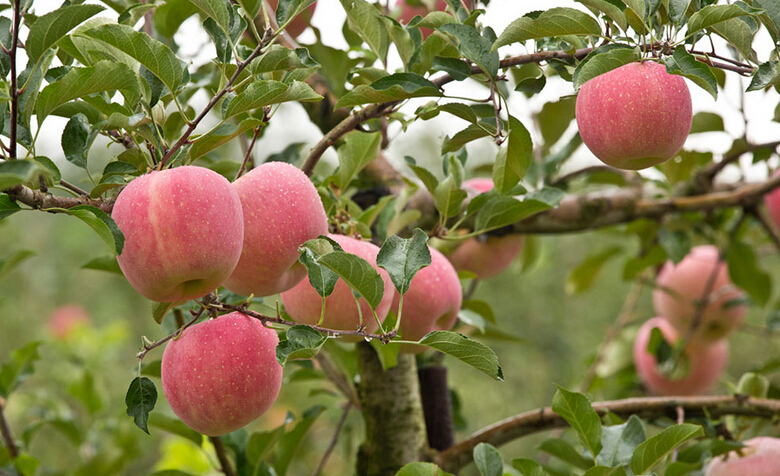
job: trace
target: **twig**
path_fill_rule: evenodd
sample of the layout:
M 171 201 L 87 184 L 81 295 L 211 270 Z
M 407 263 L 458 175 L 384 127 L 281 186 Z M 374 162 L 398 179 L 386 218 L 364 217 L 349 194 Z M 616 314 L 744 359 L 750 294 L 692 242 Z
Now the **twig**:
M 716 175 L 728 165 L 738 160 L 743 155 L 763 148 L 777 149 L 780 145 L 780 141 L 773 141 L 773 142 L 754 144 L 749 144 L 744 148 L 733 153 L 724 156 L 721 161 L 709 164 L 700 170 L 696 175 L 693 183 L 700 184 L 710 184 Z
M 758 207 L 747 208 L 746 211 L 756 218 L 765 231 L 780 252 L 780 234 L 776 228 L 769 221 L 764 214 L 760 211 Z
M 640 178 L 636 172 L 623 170 L 607 166 L 594 165 L 582 168 L 556 178 L 550 184 L 553 186 L 559 186 L 567 183 L 578 177 L 590 175 L 596 173 L 608 173 L 620 176 L 622 178 L 627 182 L 630 182 Z
M 19 454 L 19 450 L 15 443 L 14 438 L 4 414 L 5 400 L 0 397 L 0 432 L 7 448 L 12 459 L 15 459 Z
M 319 476 L 322 472 L 330 455 L 335 448 L 341 431 L 352 407 L 351 402 L 347 402 L 344 406 L 344 409 L 340 418 L 337 424 L 332 438 L 313 476 Z
M 247 147 L 244 159 L 235 177 L 234 181 L 238 179 L 247 169 L 247 165 L 251 157 L 256 141 L 263 126 L 262 125 L 255 128 L 253 137 L 250 143 Z
M 179 335 L 187 328 L 194 324 L 202 315 L 205 309 L 204 306 L 197 311 L 193 313 L 193 318 L 185 324 L 177 329 L 173 332 L 160 340 L 154 342 L 143 346 L 142 350 L 136 354 L 136 359 L 143 360 L 146 354 L 150 351 L 160 346 Z
M 708 64 L 712 60 L 709 60 L 710 57 L 722 60 L 727 62 L 736 69 L 731 69 L 723 66 L 729 66 L 722 63 L 717 63 L 721 66 L 716 66 L 722 69 L 728 69 L 743 74 L 751 74 L 755 70 L 748 64 L 742 63 L 736 60 L 710 52 L 704 52 L 692 50 L 688 52 L 693 55 L 697 55 L 702 56 L 708 60 L 704 61 L 698 57 L 695 59 Z
M 80 195 L 88 197 L 90 196 L 89 192 L 86 191 L 75 185 L 68 182 L 64 180 L 60 180 L 60 185 Z
M 686 418 L 717 418 L 728 415 L 755 417 L 773 420 L 780 417 L 780 400 L 747 398 L 743 396 L 695 396 L 691 397 L 646 397 L 593 403 L 594 410 L 599 414 L 613 413 L 624 419 L 634 414 L 644 419 L 666 418 L 677 419 L 677 407 L 684 409 Z M 496 423 L 475 433 L 460 443 L 438 454 L 433 460 L 445 471 L 453 472 L 472 461 L 472 451 L 476 445 L 483 442 L 499 446 L 515 439 L 542 431 L 567 426 L 566 422 L 549 407 L 545 407 L 526 412 Z
M 9 159 L 14 160 L 17 156 L 17 131 L 19 92 L 17 86 L 17 74 L 16 67 L 17 53 L 19 38 L 19 32 L 21 20 L 21 11 L 20 0 L 13 0 L 13 22 L 11 44 L 9 53 L 10 65 L 10 100 L 9 153 Z
M 695 309 L 693 317 L 685 335 L 682 346 L 679 348 L 680 352 L 685 352 L 692 340 L 696 331 L 701 325 L 705 316 L 705 310 L 711 302 L 715 284 L 723 261 L 723 257 L 720 253 L 708 277 L 703 291 L 698 301 L 695 302 Z M 744 219 L 745 215 L 743 214 L 739 221 L 737 227 Z
M 490 82 L 490 97 L 493 105 L 495 117 L 496 124 L 495 143 L 500 146 L 502 142 L 502 125 L 500 115 L 501 108 L 499 99 L 497 97 L 496 89 L 496 85 L 495 81 L 491 79 Z
M 221 471 L 227 476 L 237 476 L 232 464 L 229 459 L 227 455 L 227 451 L 225 447 L 223 442 L 219 436 L 210 436 L 209 439 L 214 446 L 216 454 L 221 466 Z
M 326 377 L 333 383 L 355 408 L 361 411 L 361 405 L 355 388 L 344 373 L 335 366 L 326 352 L 319 352 L 315 358 Z

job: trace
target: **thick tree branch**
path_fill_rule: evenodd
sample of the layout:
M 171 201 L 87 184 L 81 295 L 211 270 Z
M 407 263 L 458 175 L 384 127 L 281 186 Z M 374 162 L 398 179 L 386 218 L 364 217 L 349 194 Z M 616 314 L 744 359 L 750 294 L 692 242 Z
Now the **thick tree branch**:
M 637 398 L 593 403 L 594 410 L 601 415 L 611 412 L 622 418 L 636 415 L 643 419 L 666 418 L 676 420 L 678 416 L 678 407 L 683 409 L 686 418 L 717 418 L 727 415 L 764 418 L 772 420 L 780 417 L 780 400 L 764 399 L 755 399 L 742 396 L 694 396 L 692 397 L 657 397 Z M 498 446 L 518 438 L 538 432 L 556 428 L 564 427 L 568 424 L 549 407 L 545 407 L 520 414 L 494 424 L 473 434 L 462 442 L 438 454 L 435 458 L 435 462 L 446 471 L 455 471 L 472 461 L 472 451 L 476 445 L 483 442 Z
M 71 208 L 80 205 L 90 205 L 99 208 L 105 212 L 110 214 L 115 200 L 114 198 L 102 199 L 92 199 L 87 196 L 75 197 L 68 197 L 56 196 L 49 193 L 32 189 L 20 184 L 4 191 L 12 200 L 17 201 L 36 209 L 63 208 Z

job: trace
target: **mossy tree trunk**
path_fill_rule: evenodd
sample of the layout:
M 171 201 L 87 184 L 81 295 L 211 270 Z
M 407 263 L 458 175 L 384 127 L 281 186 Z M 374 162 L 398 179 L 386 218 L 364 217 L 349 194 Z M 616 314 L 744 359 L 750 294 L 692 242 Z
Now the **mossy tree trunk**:
M 411 354 L 399 354 L 397 366 L 384 371 L 374 348 L 365 342 L 358 344 L 358 367 L 360 378 L 358 391 L 366 427 L 366 439 L 361 448 L 358 457 L 357 468 L 359 476 L 392 476 L 405 464 L 422 459 L 426 446 L 426 433 L 419 388 L 415 356 Z

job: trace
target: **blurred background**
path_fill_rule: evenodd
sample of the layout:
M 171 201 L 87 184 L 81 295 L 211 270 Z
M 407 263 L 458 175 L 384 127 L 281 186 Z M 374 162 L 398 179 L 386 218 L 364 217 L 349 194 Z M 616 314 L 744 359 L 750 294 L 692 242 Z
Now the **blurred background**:
M 153 341 L 167 335 L 173 324 L 156 325 L 151 316 L 151 304 L 132 289 L 120 274 L 92 269 L 108 251 L 90 228 L 70 217 L 25 211 L 0 221 L 0 260 L 24 249 L 35 253 L 9 273 L 0 272 L 0 363 L 15 349 L 31 341 L 42 341 L 34 373 L 8 401 L 7 414 L 17 437 L 31 439 L 31 453 L 41 460 L 38 474 L 137 475 L 172 468 L 195 474 L 216 474 L 214 457 L 201 446 L 152 425 L 150 437 L 141 432 L 125 414 L 124 394 L 137 369 L 136 354 L 145 335 Z M 556 385 L 578 389 L 609 327 L 617 320 L 634 283 L 622 280 L 624 264 L 639 250 L 639 239 L 622 229 L 593 233 L 537 237 L 526 241 L 526 251 L 506 272 L 477 286 L 474 297 L 491 303 L 500 331 L 482 337 L 473 328 L 461 327 L 496 350 L 507 380 L 499 383 L 452 359 L 446 359 L 456 400 L 459 437 L 514 414 L 549 404 Z M 330 391 L 331 385 L 293 363 L 284 370 L 287 381 L 274 408 L 247 428 L 247 432 L 269 430 L 281 425 L 289 411 L 298 417 L 317 404 L 328 408 L 314 424 L 288 474 L 312 474 L 330 440 L 342 401 Z M 716 111 L 724 118 L 725 130 L 692 136 L 686 148 L 723 154 L 747 130 L 747 138 L 760 142 L 780 135 L 780 124 L 771 122 L 778 97 L 767 100 L 765 92 L 748 93 L 744 105 L 747 127 L 739 110 L 744 81 L 730 73 L 718 102 L 693 85 L 694 111 Z M 745 329 L 732 335 L 728 372 L 716 392 L 725 394 L 744 371 L 762 369 L 776 384 L 775 365 L 764 363 L 778 356 L 778 335 L 767 329 L 768 311 L 751 308 Z M 643 394 L 630 366 L 631 329 L 653 316 L 649 286 L 644 286 L 631 319 L 635 323 L 610 346 L 589 394 L 596 401 Z M 392 143 L 386 155 L 401 168 L 405 154 L 438 171 L 440 141 L 463 127 L 455 120 L 441 117 L 414 124 L 406 131 L 391 127 Z M 293 143 L 302 143 L 303 154 L 322 135 L 297 104 L 284 105 L 258 142 L 254 154 L 258 163 Z M 552 76 L 543 92 L 530 99 L 515 93 L 509 105 L 513 115 L 518 115 L 539 140 L 532 118 L 548 102 L 573 93 L 571 84 Z M 355 451 L 362 438 L 362 423 L 357 412 L 352 412 L 324 474 L 353 474 Z M 500 33 L 512 19 L 534 10 L 573 3 L 563 1 L 493 0 L 483 21 Z M 336 48 L 346 46 L 340 32 L 345 16 L 337 0 L 320 0 L 313 21 L 325 44 Z M 66 179 L 78 184 L 86 178 L 63 158 L 59 140 L 65 120 L 48 119 L 39 152 L 55 161 Z M 177 37 L 182 56 L 191 58 L 195 68 L 213 53 L 194 16 Z M 496 148 L 488 139 L 469 144 L 467 169 L 474 176 L 495 158 Z M 586 257 L 615 246 L 621 252 L 588 273 L 589 287 L 571 278 L 571 273 Z M 502 448 L 505 458 L 536 457 L 538 438 L 529 437 Z M 122 150 L 96 143 L 90 154 L 90 169 L 99 174 L 107 162 Z M 725 179 L 766 176 L 766 166 L 751 167 L 749 153 L 741 164 L 728 168 Z M 756 251 L 776 282 L 780 277 L 780 263 L 776 249 L 767 244 Z M 447 93 L 480 97 L 486 91 L 467 81 L 448 86 Z M 574 169 L 597 162 L 583 146 L 566 166 Z M 219 157 L 239 160 L 239 146 L 233 143 L 215 152 Z M 34 9 L 39 15 L 56 7 L 58 2 L 36 0 Z M 155 412 L 172 415 L 161 394 Z M 163 356 L 161 347 L 145 358 L 151 366 Z M 335 154 L 330 150 L 320 173 L 335 165 Z M 304 45 L 317 40 L 310 29 L 298 39 Z M 521 45 L 501 49 L 502 54 L 523 54 Z M 208 99 L 197 95 L 192 104 L 196 110 Z M 572 121 L 559 144 L 576 129 Z M 422 103 L 411 101 L 406 110 L 411 112 Z

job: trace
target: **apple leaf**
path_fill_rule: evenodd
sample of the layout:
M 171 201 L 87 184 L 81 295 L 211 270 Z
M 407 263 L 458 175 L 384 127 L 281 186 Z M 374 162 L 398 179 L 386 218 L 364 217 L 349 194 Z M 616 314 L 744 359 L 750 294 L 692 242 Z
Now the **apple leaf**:
M 371 50 L 381 61 L 385 60 L 389 46 L 390 41 L 388 32 L 380 17 L 379 11 L 371 4 L 365 0 L 339 0 L 347 14 L 350 30 L 355 33 L 368 45 Z
M 388 237 L 382 246 L 376 258 L 377 265 L 387 271 L 397 291 L 402 295 L 407 292 L 414 277 L 419 270 L 431 264 L 431 255 L 427 243 L 427 234 L 417 227 L 413 232 L 413 237 L 409 239 L 403 239 L 395 235 Z
M 625 14 L 621 8 L 607 0 L 575 0 L 578 2 L 588 7 L 602 12 L 611 19 L 624 31 L 626 31 L 628 27 Z
M 0 397 L 7 399 L 10 394 L 34 371 L 33 364 L 40 359 L 38 348 L 42 342 L 34 341 L 28 343 L 12 352 L 5 362 L 0 367 Z
M 507 148 L 501 148 L 493 167 L 492 176 L 496 189 L 503 194 L 508 192 L 514 188 L 524 176 L 533 161 L 533 145 L 531 135 L 522 123 L 514 117 L 509 114 L 509 134 Z
M 347 253 L 343 251 L 335 251 L 316 258 L 317 262 L 327 267 L 337 274 L 352 290 L 358 294 L 369 304 L 372 309 L 376 309 L 382 299 L 384 292 L 384 281 L 375 268 L 366 260 L 353 254 Z
M 319 257 L 334 251 L 344 251 L 335 241 L 325 238 L 318 238 L 305 242 L 299 249 L 300 255 L 298 261 L 307 268 L 309 282 L 322 298 L 325 298 L 332 294 L 339 278 L 337 274 L 317 261 Z
M 511 23 L 493 44 L 492 49 L 496 51 L 499 47 L 532 39 L 570 35 L 601 35 L 601 29 L 597 20 L 586 13 L 572 8 L 552 8 L 545 11 L 535 18 L 527 15 L 517 19 Z
M 104 7 L 96 5 L 81 5 L 75 4 L 61 7 L 38 18 L 30 27 L 30 31 L 25 44 L 25 50 L 31 61 L 37 61 L 43 54 L 47 50 L 53 46 L 72 29 L 89 18 L 104 10 Z
M 368 133 L 360 131 L 352 131 L 344 136 L 344 144 L 339 147 L 337 151 L 339 166 L 335 173 L 334 178 L 335 184 L 341 189 L 345 189 L 356 175 L 371 161 L 375 160 L 380 150 L 382 138 L 380 132 Z
M 527 195 L 523 201 L 507 196 L 497 196 L 488 200 L 479 208 L 475 220 L 475 232 L 485 232 L 504 227 L 520 221 L 543 211 L 556 207 L 565 194 L 559 189 L 549 187 Z
M 414 463 L 410 463 L 402 467 L 394 476 L 454 476 L 450 473 L 445 472 L 433 463 L 415 462 Z
M 447 331 L 432 331 L 419 340 L 418 343 L 452 356 L 479 370 L 494 379 L 500 381 L 504 380 L 503 372 L 499 363 L 498 358 L 494 351 L 489 347 L 477 341 L 455 332 Z
M 548 476 L 548 474 L 541 465 L 541 464 L 533 460 L 527 459 L 513 459 L 512 462 L 512 467 L 518 470 L 524 476 Z
M 317 405 L 308 409 L 304 412 L 300 421 L 296 423 L 295 427 L 283 435 L 279 440 L 276 450 L 275 460 L 273 465 L 276 475 L 281 476 L 285 476 L 289 466 L 299 449 L 304 438 L 313 424 L 324 411 L 325 407 L 321 405 Z
M 79 205 L 68 209 L 56 208 L 50 209 L 66 213 L 78 218 L 91 227 L 109 247 L 116 255 L 121 254 L 124 244 L 124 235 L 112 218 L 102 210 L 96 207 L 88 205 Z
M 423 97 L 440 97 L 444 94 L 435 84 L 422 76 L 412 73 L 398 73 L 380 78 L 368 85 L 359 85 L 339 99 L 334 107 L 350 107 L 370 103 L 378 103 Z
M 592 407 L 590 402 L 587 397 L 580 393 L 569 391 L 559 386 L 553 398 L 552 405 L 552 410 L 568 422 L 577 433 L 581 444 L 590 451 L 591 455 L 595 459 L 602 449 L 602 428 L 601 421 L 598 415 Z
M 17 212 L 22 210 L 20 206 L 15 202 L 11 200 L 7 194 L 0 194 L 0 220 L 1 220 Z
M 687 24 L 688 28 L 688 35 L 712 26 L 741 16 L 750 15 L 756 15 L 764 12 L 763 10 L 751 8 L 747 10 L 737 5 L 708 5 L 693 14 L 689 19 Z
M 734 284 L 745 290 L 750 296 L 752 300 L 761 306 L 765 306 L 771 296 L 771 278 L 765 271 L 760 268 L 758 259 L 752 247 L 742 242 L 733 239 L 729 244 L 726 254 L 726 259 L 728 266 L 729 275 Z
M 224 33 L 228 34 L 230 31 L 230 15 L 229 8 L 223 0 L 188 0 L 193 4 L 202 12 L 211 19 L 221 28 Z
M 157 399 L 157 391 L 153 382 L 148 377 L 135 377 L 132 381 L 128 389 L 125 399 L 127 410 L 127 415 L 133 417 L 137 427 L 149 435 L 148 425 L 149 413 L 154 409 Z
M 293 81 L 289 84 L 272 80 L 254 81 L 244 90 L 231 99 L 223 109 L 223 117 L 227 119 L 235 115 L 269 105 L 292 101 L 301 101 L 308 102 L 321 100 L 322 96 L 318 94 L 307 84 L 301 81 Z
M 593 462 L 582 455 L 580 451 L 576 449 L 566 440 L 558 438 L 551 438 L 544 441 L 539 445 L 538 449 L 574 466 L 581 469 L 587 469 L 593 467 Z
M 473 450 L 474 463 L 482 476 L 502 476 L 504 463 L 499 451 L 492 445 L 485 443 L 479 443 Z
M 717 131 L 725 131 L 723 117 L 715 113 L 702 111 L 695 114 L 692 119 L 690 134 Z
M 285 25 L 311 5 L 315 3 L 316 0 L 280 0 L 278 3 L 277 8 L 275 13 L 278 25 L 281 27 Z
M 763 89 L 773 84 L 780 84 L 780 62 L 776 61 L 769 61 L 764 63 L 760 64 L 753 75 L 751 82 L 746 91 L 754 91 Z
M 669 2 L 668 11 L 670 20 L 676 25 L 681 26 L 685 17 L 685 15 L 692 0 L 670 0 Z
M 0 162 L 0 190 L 5 190 L 21 183 L 25 183 L 30 181 L 36 177 L 37 173 L 41 171 L 37 163 L 31 160 L 16 160 L 14 161 Z
M 107 256 L 101 256 L 92 259 L 81 266 L 82 269 L 89 269 L 110 272 L 122 276 L 123 274 L 114 255 Z
M 317 355 L 327 339 L 327 337 L 309 326 L 303 325 L 296 325 L 287 330 L 285 339 L 280 341 L 276 349 L 276 358 L 283 367 L 289 360 L 304 359 L 311 359 Z
M 584 473 L 583 476 L 626 476 L 626 471 L 624 467 L 620 466 L 616 467 L 600 466 L 594 466 Z
M 675 50 L 673 56 L 664 58 L 664 63 L 669 74 L 676 74 L 688 78 L 703 89 L 709 93 L 717 100 L 718 90 L 717 80 L 715 76 L 707 65 L 696 60 L 691 54 L 686 51 L 684 46 L 680 45 Z
M 666 428 L 660 433 L 648 439 L 636 447 L 631 459 L 630 466 L 634 474 L 645 474 L 675 449 L 685 442 L 693 438 L 704 436 L 703 430 L 701 426 L 692 424 L 677 424 Z
M 579 90 L 579 88 L 589 80 L 595 77 L 627 64 L 635 62 L 641 58 L 641 54 L 638 48 L 625 47 L 625 45 L 605 45 L 596 49 L 578 64 L 573 73 L 573 83 L 575 90 Z
M 152 314 L 155 321 L 159 324 L 161 324 L 168 312 L 175 307 L 175 303 L 166 302 L 162 303 L 158 302 L 154 302 L 152 306 Z
M 17 250 L 5 258 L 0 260 L 0 281 L 22 262 L 28 259 L 36 254 L 36 252 L 31 250 Z
M 462 55 L 473 62 L 492 78 L 496 78 L 499 67 L 499 57 L 498 52 L 492 49 L 493 41 L 482 35 L 472 26 L 464 24 L 452 23 L 439 26 L 439 31 L 446 33 L 455 37 L 458 41 L 459 49 Z
M 203 441 L 203 435 L 190 428 L 180 420 L 161 413 L 156 412 L 150 415 L 148 419 L 148 425 L 155 427 L 168 432 L 172 434 L 180 436 L 200 446 Z
M 603 427 L 602 440 L 603 449 L 599 454 L 596 460 L 599 465 L 610 466 L 620 466 L 628 464 L 636 447 L 646 440 L 646 435 L 644 427 L 641 420 L 636 415 L 632 415 L 624 424 Z

